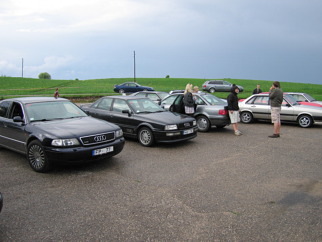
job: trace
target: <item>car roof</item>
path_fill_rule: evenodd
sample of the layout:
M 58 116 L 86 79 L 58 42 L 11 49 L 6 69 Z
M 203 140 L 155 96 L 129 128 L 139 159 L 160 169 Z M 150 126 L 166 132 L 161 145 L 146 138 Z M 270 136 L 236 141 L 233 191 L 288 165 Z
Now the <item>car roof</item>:
M 132 94 L 141 93 L 164 93 L 169 94 L 167 92 L 159 91 L 139 91 Z
M 53 97 L 18 97 L 20 98 L 15 98 L 5 99 L 1 101 L 16 101 L 24 104 L 29 103 L 46 102 L 51 102 L 56 101 L 54 102 L 61 101 L 70 101 L 70 100 L 63 98 L 57 98 L 57 99 Z
M 112 96 L 105 96 L 102 98 L 110 98 L 119 99 L 126 100 L 141 99 L 146 99 L 151 100 L 148 98 L 144 97 L 140 97 L 128 95 L 129 96 L 125 95 L 114 95 Z

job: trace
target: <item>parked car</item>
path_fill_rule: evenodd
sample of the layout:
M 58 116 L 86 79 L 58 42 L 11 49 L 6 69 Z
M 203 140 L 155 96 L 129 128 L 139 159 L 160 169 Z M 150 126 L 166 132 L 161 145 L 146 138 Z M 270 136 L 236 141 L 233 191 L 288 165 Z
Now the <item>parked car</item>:
M 297 102 L 301 103 L 302 104 L 315 106 L 322 107 L 322 101 L 318 101 L 308 94 L 307 93 L 291 92 L 287 92 L 287 94 L 288 94 L 295 98 Z
M 176 114 L 166 111 L 152 101 L 148 98 L 144 98 L 133 96 L 106 96 L 89 105 L 82 105 L 81 107 L 85 112 L 94 117 L 106 120 L 115 123 L 121 127 L 125 136 L 129 137 L 138 138 L 139 142 L 144 146 L 151 146 L 156 142 L 165 143 L 178 142 L 188 140 L 197 137 L 197 128 L 195 119 L 186 115 Z
M 233 85 L 227 81 L 221 80 L 208 80 L 202 85 L 202 89 L 211 93 L 218 92 L 230 92 Z M 245 89 L 241 86 L 237 85 L 241 93 Z
M 281 109 L 281 122 L 293 122 L 298 123 L 299 127 L 307 128 L 311 126 L 316 122 L 322 122 L 322 109 L 319 107 L 304 105 L 299 104 L 293 97 L 288 94 L 283 94 L 284 98 Z M 271 120 L 271 112 L 269 98 L 269 94 L 262 93 L 253 95 L 239 103 L 239 107 L 241 112 L 241 121 L 244 123 L 250 123 L 257 119 L 267 120 Z
M 52 97 L 27 97 L 21 98 L 6 99 L 0 102 L 0 146 L 26 155 L 32 169 L 38 172 L 45 172 L 49 170 L 54 162 L 59 161 L 71 162 L 92 160 L 114 156 L 122 151 L 124 144 L 124 140 L 122 130 L 114 124 L 101 120 L 90 117 L 85 113 L 76 105 L 68 100 L 63 98 L 56 99 Z
M 156 91 L 139 91 L 141 92 L 137 92 L 129 95 L 132 95 L 130 96 L 145 97 L 149 98 L 153 101 L 158 104 L 160 104 L 161 100 L 165 98 L 165 97 L 169 95 L 170 94 L 166 92 Z
M 0 193 L 0 213 L 1 213 L 3 206 L 3 196 L 1 192 Z
M 213 95 L 204 93 L 193 93 L 193 97 L 195 101 L 196 107 L 196 112 L 193 114 L 197 121 L 198 130 L 204 132 L 208 131 L 212 127 L 222 128 L 230 124 L 230 121 L 227 110 L 225 110 L 226 102 L 219 98 Z M 160 106 L 166 110 L 169 110 L 173 112 L 184 113 L 184 109 L 183 100 L 184 94 L 176 93 L 178 94 L 173 94 L 169 96 L 162 100 Z
M 142 86 L 137 83 L 133 82 L 127 82 L 117 85 L 114 86 L 114 92 L 121 93 L 119 94 L 128 93 L 132 93 L 140 91 L 154 91 L 154 89 L 152 87 Z

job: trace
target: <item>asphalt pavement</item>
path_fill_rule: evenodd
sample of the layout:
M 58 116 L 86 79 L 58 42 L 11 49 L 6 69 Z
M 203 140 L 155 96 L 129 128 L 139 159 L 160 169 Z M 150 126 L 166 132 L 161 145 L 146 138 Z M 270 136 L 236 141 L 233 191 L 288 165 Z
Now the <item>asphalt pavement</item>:
M 256 123 L 254 124 L 240 124 L 240 129 L 244 134 L 238 137 L 233 135 L 232 127 L 227 127 L 221 130 L 214 129 L 206 133 L 198 133 L 197 138 L 184 143 L 168 145 L 162 144 L 149 148 L 143 147 L 134 140 L 127 140 L 123 151 L 113 158 L 91 163 L 76 165 L 57 164 L 52 172 L 44 174 L 34 172 L 29 166 L 24 156 L 0 148 L 0 190 L 4 197 L 4 206 L 0 218 L 0 241 L 202 241 L 322 241 L 322 156 L 321 147 L 322 124 L 306 129 L 290 124 L 282 124 L 281 138 L 273 139 L 267 137 L 272 134 L 273 128 L 270 123 Z

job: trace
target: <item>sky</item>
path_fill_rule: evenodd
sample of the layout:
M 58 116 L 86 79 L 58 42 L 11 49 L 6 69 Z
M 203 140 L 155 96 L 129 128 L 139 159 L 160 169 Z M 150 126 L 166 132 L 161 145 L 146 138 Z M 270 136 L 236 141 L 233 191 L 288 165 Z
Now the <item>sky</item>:
M 162 78 L 168 76 L 175 78 L 229 78 L 322 84 L 322 0 L 89 0 L 0 0 L 0 76 L 25 77 L 38 78 L 39 73 L 48 72 L 53 79 L 82 80 L 93 79 L 133 77 L 135 72 L 136 77 Z

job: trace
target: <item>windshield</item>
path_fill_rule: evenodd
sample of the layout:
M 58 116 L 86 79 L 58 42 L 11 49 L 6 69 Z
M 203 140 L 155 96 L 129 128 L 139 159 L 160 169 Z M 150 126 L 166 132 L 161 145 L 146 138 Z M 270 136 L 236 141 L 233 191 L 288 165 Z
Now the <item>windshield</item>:
M 210 94 L 204 94 L 206 95 L 201 95 L 202 98 L 206 100 L 209 104 L 214 105 L 226 105 L 226 103 L 221 99 L 217 97 Z
M 132 99 L 128 101 L 129 104 L 136 114 L 137 113 L 150 113 L 159 112 L 163 112 L 164 110 L 154 102 L 151 100 L 147 98 L 143 98 L 141 99 Z
M 309 102 L 317 101 L 313 98 L 313 97 L 306 93 L 306 94 L 303 95 L 309 100 Z
M 59 119 L 74 118 L 79 117 L 83 117 L 87 116 L 78 106 L 71 102 L 67 101 L 64 101 L 60 102 L 43 102 L 26 104 L 26 110 L 28 117 L 31 122 L 34 121 L 45 121 Z

